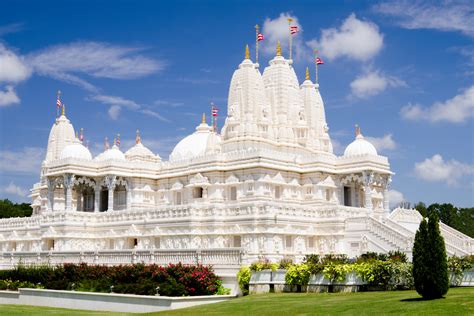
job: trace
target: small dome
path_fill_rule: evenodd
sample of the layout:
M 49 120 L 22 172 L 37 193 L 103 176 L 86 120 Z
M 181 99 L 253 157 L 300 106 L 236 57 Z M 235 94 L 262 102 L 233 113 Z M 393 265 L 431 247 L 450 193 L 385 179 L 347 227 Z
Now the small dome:
M 149 149 L 140 142 L 139 142 L 129 149 L 125 154 L 126 159 L 129 160 L 140 160 L 153 161 L 160 160 L 160 156 L 156 155 Z
M 100 161 L 113 160 L 117 160 L 124 161 L 125 159 L 125 155 L 122 153 L 117 145 L 113 145 L 112 148 L 111 148 L 100 154 L 95 158 L 95 160 Z
M 89 150 L 83 145 L 78 141 L 77 142 L 70 145 L 67 145 L 62 151 L 60 155 L 60 159 L 64 159 L 71 158 L 86 160 L 92 160 L 92 156 Z
M 352 143 L 347 146 L 344 152 L 344 156 L 351 156 L 372 155 L 378 155 L 376 149 L 370 142 L 366 140 L 360 132 L 360 130 L 359 129 L 356 138 Z
M 209 140 L 216 134 L 212 132 L 212 128 L 204 122 L 197 127 L 195 132 L 181 140 L 174 148 L 170 156 L 170 160 L 178 160 L 202 155 L 207 152 L 208 145 L 217 143 L 215 140 Z

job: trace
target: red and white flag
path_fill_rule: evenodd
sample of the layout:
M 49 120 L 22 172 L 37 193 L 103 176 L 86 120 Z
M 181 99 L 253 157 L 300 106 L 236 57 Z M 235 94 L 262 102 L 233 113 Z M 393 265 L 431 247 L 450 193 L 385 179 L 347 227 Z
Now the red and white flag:
M 258 33 L 257 38 L 258 41 L 263 41 L 265 39 L 263 34 L 262 33 Z
M 218 116 L 218 112 L 219 110 L 216 106 L 212 106 L 212 115 L 213 117 L 217 117 Z
M 298 26 L 290 26 L 290 33 L 293 35 L 297 33 L 298 31 Z
M 324 64 L 324 61 L 319 57 L 316 58 L 316 63 L 317 65 L 321 65 Z
M 58 110 L 61 106 L 61 101 L 58 96 L 57 100 L 57 104 L 56 102 L 57 108 Z

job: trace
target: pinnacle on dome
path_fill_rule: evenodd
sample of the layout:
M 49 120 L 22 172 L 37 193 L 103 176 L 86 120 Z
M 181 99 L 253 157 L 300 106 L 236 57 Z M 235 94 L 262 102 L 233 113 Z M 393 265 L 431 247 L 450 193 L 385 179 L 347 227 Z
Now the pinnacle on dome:
M 280 41 L 278 41 L 277 44 L 276 52 L 276 56 L 282 56 L 281 47 Z
M 249 48 L 248 44 L 246 45 L 245 54 L 245 59 L 250 59 L 250 55 Z
M 305 80 L 312 80 L 310 78 L 309 69 L 310 68 L 306 67 L 306 71 Z
M 108 150 L 110 147 L 108 139 L 108 137 L 105 137 L 104 144 L 104 151 Z
M 360 127 L 357 123 L 355 126 L 355 135 L 356 137 L 361 136 L 362 136 Z
M 136 144 L 137 144 L 141 143 L 141 139 L 139 130 L 137 128 L 136 133 Z
M 202 115 L 201 125 L 202 124 L 207 124 L 206 120 L 206 116 L 204 112 Z
M 65 116 L 65 105 L 66 104 L 62 103 L 62 109 L 61 116 Z

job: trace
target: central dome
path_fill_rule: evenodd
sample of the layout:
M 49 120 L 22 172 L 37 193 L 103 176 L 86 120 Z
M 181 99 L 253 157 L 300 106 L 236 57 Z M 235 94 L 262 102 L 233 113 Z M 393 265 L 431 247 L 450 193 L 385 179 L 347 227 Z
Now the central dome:
M 192 157 L 199 156 L 205 154 L 210 146 L 214 146 L 220 142 L 220 137 L 215 134 L 210 126 L 205 122 L 205 118 L 203 116 L 203 122 L 197 127 L 195 132 L 181 140 L 174 148 L 170 156 L 170 160 L 179 160 Z M 219 140 L 214 139 L 218 136 Z

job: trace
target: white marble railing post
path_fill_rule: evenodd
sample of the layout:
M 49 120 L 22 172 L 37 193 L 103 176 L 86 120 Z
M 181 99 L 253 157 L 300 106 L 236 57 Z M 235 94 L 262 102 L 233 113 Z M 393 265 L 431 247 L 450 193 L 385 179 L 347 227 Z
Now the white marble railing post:
M 107 212 L 115 210 L 114 209 L 114 190 L 116 185 L 117 177 L 114 175 L 109 175 L 105 177 L 105 181 L 108 191 L 108 207 Z
M 72 209 L 72 192 L 73 180 L 74 176 L 71 174 L 65 174 L 63 177 L 63 181 L 65 192 L 65 211 L 71 211 Z
M 52 212 L 54 208 L 54 197 L 55 183 L 55 179 L 49 178 L 47 178 L 48 193 L 47 200 L 47 209 Z

